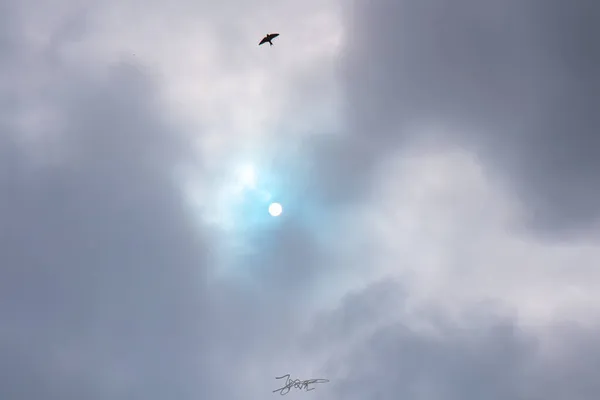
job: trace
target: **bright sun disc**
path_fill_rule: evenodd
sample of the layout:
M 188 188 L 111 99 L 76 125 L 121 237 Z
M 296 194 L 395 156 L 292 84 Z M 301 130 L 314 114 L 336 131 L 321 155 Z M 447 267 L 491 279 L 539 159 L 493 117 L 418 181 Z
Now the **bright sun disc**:
M 270 215 L 274 216 L 275 217 L 279 216 L 282 212 L 282 208 L 281 204 L 277 203 L 271 203 L 268 210 Z

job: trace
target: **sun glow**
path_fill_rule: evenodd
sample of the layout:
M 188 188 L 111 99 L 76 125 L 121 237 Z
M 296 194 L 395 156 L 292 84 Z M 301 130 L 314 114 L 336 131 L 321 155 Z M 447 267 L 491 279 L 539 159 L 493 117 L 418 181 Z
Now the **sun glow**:
M 256 185 L 256 174 L 255 169 L 251 166 L 244 166 L 238 171 L 238 175 L 239 183 L 244 186 L 254 188 Z

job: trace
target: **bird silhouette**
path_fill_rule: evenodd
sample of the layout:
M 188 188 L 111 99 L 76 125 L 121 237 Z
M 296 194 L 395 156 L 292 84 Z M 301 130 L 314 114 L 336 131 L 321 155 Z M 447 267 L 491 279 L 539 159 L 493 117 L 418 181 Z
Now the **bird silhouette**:
M 279 33 L 269 33 L 259 42 L 259 46 L 268 42 L 271 45 L 269 46 L 273 46 L 272 39 L 277 38 L 275 37 L 279 36 Z

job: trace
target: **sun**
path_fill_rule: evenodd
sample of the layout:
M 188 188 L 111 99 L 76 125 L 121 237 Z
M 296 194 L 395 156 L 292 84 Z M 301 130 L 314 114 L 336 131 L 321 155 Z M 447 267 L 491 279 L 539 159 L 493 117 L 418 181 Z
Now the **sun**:
M 276 217 L 280 216 L 283 210 L 281 204 L 277 203 L 271 203 L 269 206 L 268 211 L 271 216 Z

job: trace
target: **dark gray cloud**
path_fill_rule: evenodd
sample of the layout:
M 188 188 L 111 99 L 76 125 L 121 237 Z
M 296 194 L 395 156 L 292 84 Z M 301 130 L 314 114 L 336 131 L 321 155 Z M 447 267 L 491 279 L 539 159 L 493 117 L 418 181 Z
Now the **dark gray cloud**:
M 557 400 L 576 398 L 581 400 L 596 399 L 600 389 L 596 376 L 600 343 L 597 339 L 597 328 L 584 328 L 576 324 L 529 327 L 518 324 L 513 314 L 492 303 L 486 303 L 463 310 L 459 315 L 446 315 L 443 309 L 428 306 L 411 309 L 399 293 L 403 292 L 402 287 L 388 283 L 376 285 L 362 293 L 349 297 L 348 304 L 333 312 L 324 315 L 310 338 L 312 346 L 335 349 L 326 369 L 333 384 L 333 398 L 346 399 L 372 398 L 381 400 L 402 398 L 421 399 L 504 399 Z M 360 330 L 367 333 L 348 341 L 349 336 Z M 387 318 L 381 319 L 375 317 L 386 309 Z
M 395 303 L 411 295 L 390 284 L 375 287 L 320 322 L 304 348 L 296 340 L 328 281 L 338 291 L 332 271 L 357 271 L 361 266 L 337 264 L 358 248 L 336 253 L 345 243 L 336 220 L 347 210 L 331 207 L 365 193 L 373 165 L 392 146 L 385 132 L 396 131 L 396 125 L 414 117 L 447 117 L 458 124 L 488 126 L 496 114 L 482 107 L 481 120 L 472 121 L 469 107 L 432 92 L 413 97 L 436 71 L 419 71 L 411 63 L 405 75 L 395 73 L 398 61 L 386 58 L 385 34 L 370 41 L 356 40 L 348 56 L 349 74 L 376 67 L 378 71 L 349 85 L 351 137 L 323 135 L 304 142 L 295 157 L 281 156 L 273 161 L 274 169 L 285 170 L 286 189 L 303 182 L 288 195 L 299 201 L 302 212 L 282 218 L 283 224 L 247 235 L 254 253 L 233 258 L 253 273 L 253 281 L 207 280 L 207 273 L 219 269 L 216 240 L 185 204 L 174 175 L 177 165 L 195 160 L 185 129 L 166 113 L 160 90 L 130 65 L 116 65 L 105 77 L 66 60 L 59 50 L 65 43 L 86 38 L 89 29 L 80 9 L 65 17 L 46 45 L 30 43 L 30 33 L 25 32 L 26 8 L 14 19 L 12 3 L 0 0 L 1 18 L 14 23 L 0 24 L 1 65 L 0 132 L 0 395 L 3 399 L 44 398 L 57 399 L 261 398 L 274 388 L 271 374 L 310 369 L 338 345 L 362 329 L 376 329 L 376 333 L 342 358 L 333 350 L 331 372 L 342 364 L 352 368 L 347 376 L 329 376 L 340 381 L 339 392 L 351 398 L 361 392 L 367 397 L 391 382 L 376 381 L 368 388 L 359 384 L 370 376 L 358 356 L 389 372 L 378 375 L 391 378 L 408 369 L 407 376 L 438 381 L 447 393 L 473 394 L 451 385 L 473 375 L 500 394 L 520 396 L 521 369 L 538 362 L 530 338 L 515 327 L 511 319 L 496 320 L 461 336 L 460 326 L 445 321 L 441 329 L 453 337 L 440 343 L 395 324 L 384 330 L 377 329 Z M 562 365 L 581 372 L 573 378 L 559 368 L 537 370 L 584 389 L 591 358 Z M 395 25 L 365 11 L 350 33 L 377 34 L 378 29 L 397 29 Z M 304 96 L 319 99 L 318 89 L 305 85 L 306 75 L 302 88 L 287 105 L 301 104 Z M 291 142 L 280 131 L 272 153 L 283 154 Z M 224 20 L 229 18 L 233 2 L 215 12 Z M 395 93 L 412 81 L 413 87 L 404 100 Z M 406 353 L 422 364 L 410 373 Z M 381 63 L 363 64 L 363 56 L 374 57 L 378 51 Z M 411 48 L 408 37 L 388 45 Z M 175 22 L 192 2 L 168 16 Z M 595 351 L 590 339 L 580 340 L 583 350 Z M 265 387 L 254 387 L 253 376 L 265 377 Z M 496 356 L 503 372 L 488 367 Z M 569 344 L 580 333 L 567 333 L 564 341 Z M 398 111 L 397 102 L 417 102 Z M 475 92 L 470 102 L 478 105 L 481 100 Z M 387 109 L 398 119 L 383 118 Z M 369 254 L 360 253 L 371 269 Z M 30 133 L 40 134 L 38 138 L 24 140 Z M 373 79 L 389 79 L 379 86 Z M 283 13 L 292 20 L 295 10 Z M 355 394 L 345 391 L 357 384 Z
M 140 72 L 141 67 L 121 64 L 110 68 L 106 77 L 69 62 L 58 51 L 65 42 L 86 35 L 85 22 L 75 27 L 59 25 L 47 46 L 31 45 L 20 24 L 2 28 L 4 87 L 0 101 L 0 192 L 0 351 L 0 397 L 11 400 L 43 397 L 53 399 L 196 398 L 235 395 L 237 388 L 223 384 L 230 379 L 229 370 L 243 374 L 243 367 L 262 353 L 271 354 L 286 347 L 286 335 L 298 325 L 289 311 L 316 278 L 317 267 L 324 262 L 321 245 L 294 219 L 253 239 L 255 253 L 243 261 L 246 268 L 255 269 L 256 286 L 235 282 L 206 282 L 207 273 L 218 268 L 213 257 L 217 247 L 187 206 L 176 178 L 177 167 L 191 161 L 197 165 L 185 128 L 172 119 L 165 110 L 160 89 Z
M 347 47 L 344 59 L 347 105 L 356 147 L 362 149 L 368 141 L 373 149 L 360 157 L 365 165 L 372 165 L 390 149 L 409 146 L 416 138 L 410 126 L 431 121 L 442 128 L 437 140 L 455 142 L 474 149 L 503 182 L 508 183 L 522 197 L 530 212 L 532 226 L 539 228 L 581 229 L 588 227 L 600 214 L 600 187 L 596 176 L 600 168 L 600 122 L 596 110 L 600 100 L 600 53 L 596 38 L 600 36 L 600 5 L 592 0 L 572 2 L 531 0 L 494 2 L 465 0 L 451 3 L 437 0 L 395 2 L 382 1 L 354 2 L 347 19 Z
M 182 130 L 165 115 L 160 104 L 158 91 L 131 68 L 116 66 L 106 79 L 63 70 L 34 95 L 24 96 L 26 86 L 15 80 L 11 90 L 2 93 L 4 107 L 0 124 L 0 266 L 0 397 L 7 399 L 44 398 L 54 399 L 97 398 L 166 397 L 197 398 L 203 341 L 201 326 L 203 318 L 204 274 L 206 270 L 206 240 L 190 221 L 173 178 L 174 168 L 191 157 Z M 36 127 L 39 138 L 26 145 L 17 119 L 35 117 L 38 102 L 49 108 L 62 124 L 60 129 L 48 124 Z M 37 82 L 38 75 L 48 71 L 41 54 L 36 69 L 21 71 L 23 82 Z M 39 152 L 33 151 L 36 140 L 53 144 Z M 27 41 L 22 41 L 13 46 L 27 52 Z M 60 149 L 58 161 L 50 156 L 56 148 Z

